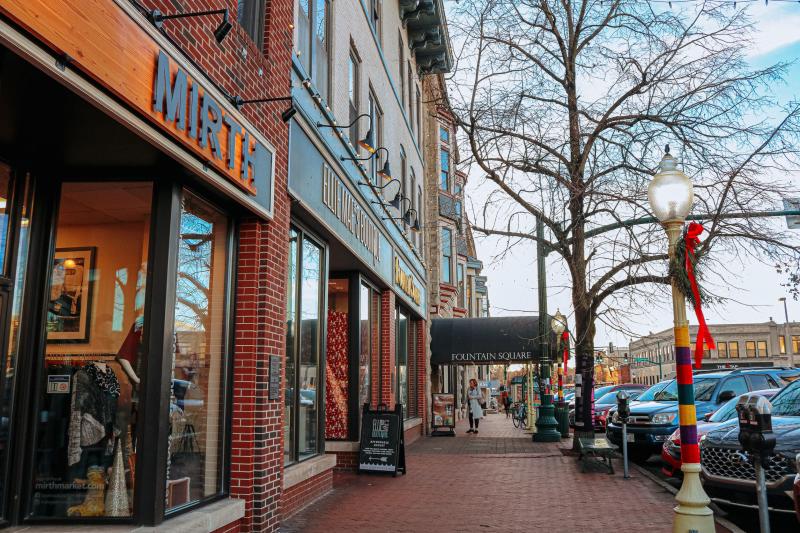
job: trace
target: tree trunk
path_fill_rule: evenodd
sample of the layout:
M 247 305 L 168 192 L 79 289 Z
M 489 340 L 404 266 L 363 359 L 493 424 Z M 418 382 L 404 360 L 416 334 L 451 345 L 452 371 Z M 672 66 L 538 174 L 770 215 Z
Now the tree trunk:
M 573 298 L 575 311 L 576 339 L 575 351 L 576 365 L 576 391 L 578 387 L 577 382 L 580 378 L 580 400 L 576 393 L 575 404 L 575 443 L 579 437 L 594 437 L 592 414 L 593 376 L 594 372 L 594 347 L 593 343 L 595 331 L 595 326 L 590 307 L 584 303 L 580 305 L 574 302 L 585 301 L 585 294 L 577 294 L 573 289 Z

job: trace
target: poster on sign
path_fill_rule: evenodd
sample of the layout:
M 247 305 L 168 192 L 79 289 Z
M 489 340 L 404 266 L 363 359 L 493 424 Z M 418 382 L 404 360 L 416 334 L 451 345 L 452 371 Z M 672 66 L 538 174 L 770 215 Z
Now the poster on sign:
M 403 430 L 403 413 L 401 404 L 397 404 L 394 411 L 389 411 L 385 404 L 380 404 L 377 410 L 371 410 L 368 403 L 363 406 L 358 472 L 380 472 L 391 473 L 395 476 L 399 473 L 406 474 L 406 469 Z
M 455 395 L 452 393 L 432 393 L 432 436 L 455 436 Z

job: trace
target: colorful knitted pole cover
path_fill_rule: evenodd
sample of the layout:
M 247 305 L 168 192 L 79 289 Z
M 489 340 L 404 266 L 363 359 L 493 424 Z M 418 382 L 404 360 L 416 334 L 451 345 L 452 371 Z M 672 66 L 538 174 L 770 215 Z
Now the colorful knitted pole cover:
M 688 325 L 674 327 L 676 346 L 676 357 L 678 392 L 679 415 L 681 446 L 681 457 L 683 463 L 700 463 L 700 457 L 697 434 L 696 410 L 694 396 L 691 349 Z

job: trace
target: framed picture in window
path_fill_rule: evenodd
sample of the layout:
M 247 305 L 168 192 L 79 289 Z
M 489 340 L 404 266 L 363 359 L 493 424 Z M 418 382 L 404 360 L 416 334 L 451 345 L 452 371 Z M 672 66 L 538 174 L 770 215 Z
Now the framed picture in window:
M 47 340 L 51 343 L 88 343 L 90 335 L 90 320 L 93 286 L 91 275 L 93 271 L 96 252 L 96 247 L 85 247 L 83 248 L 66 248 L 56 249 L 51 274 L 47 314 Z

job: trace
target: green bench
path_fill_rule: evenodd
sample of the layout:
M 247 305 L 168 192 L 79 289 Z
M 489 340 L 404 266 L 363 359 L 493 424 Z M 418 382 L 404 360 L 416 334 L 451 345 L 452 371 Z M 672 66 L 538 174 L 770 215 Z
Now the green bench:
M 608 468 L 610 474 L 614 474 L 614 470 L 611 458 L 615 449 L 606 438 L 578 438 L 579 460 L 581 467 L 581 472 L 586 472 L 586 462 L 590 459 L 603 459 L 599 463 Z

